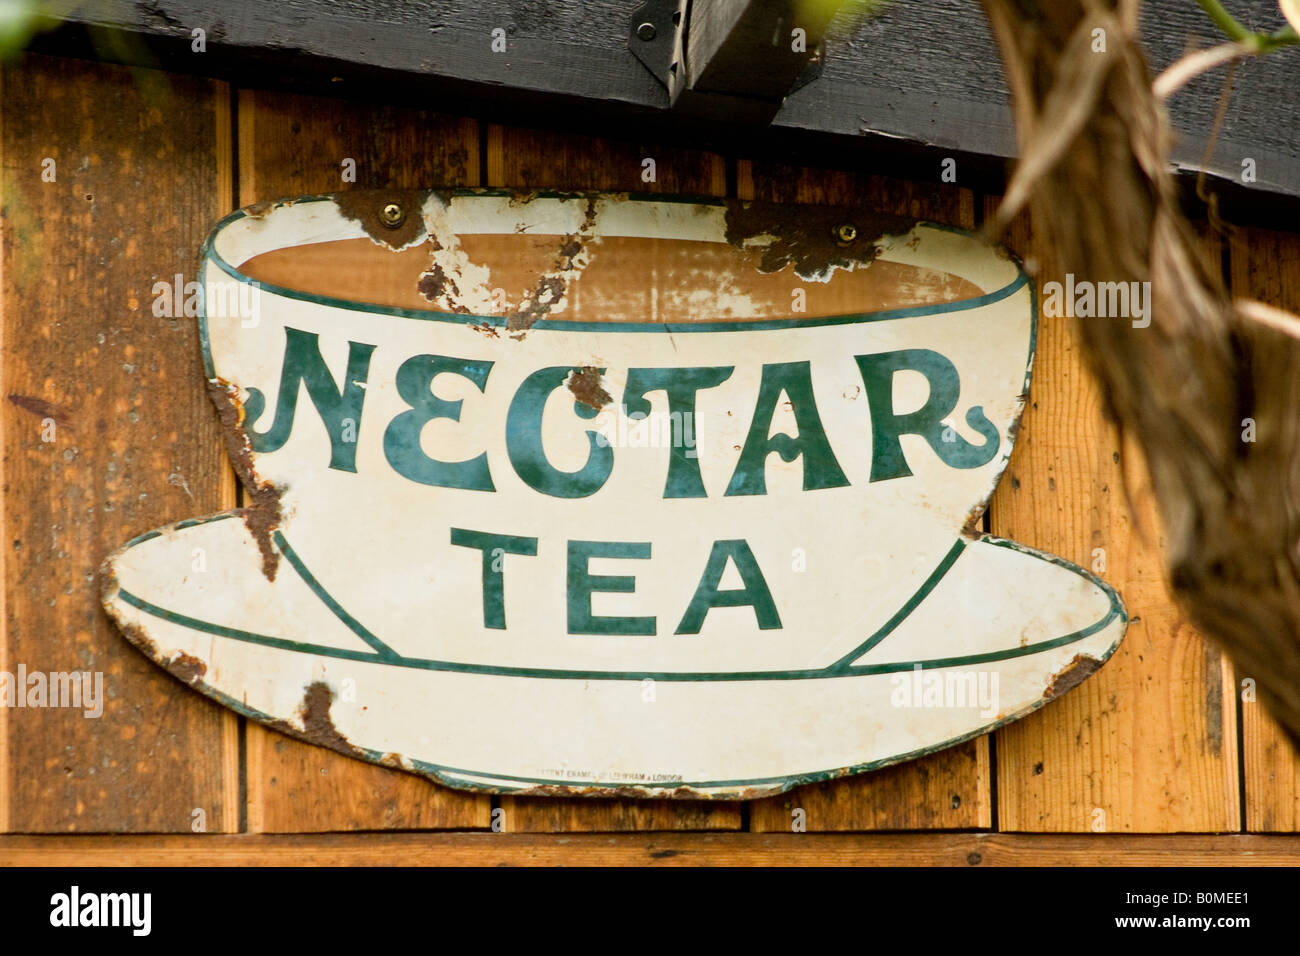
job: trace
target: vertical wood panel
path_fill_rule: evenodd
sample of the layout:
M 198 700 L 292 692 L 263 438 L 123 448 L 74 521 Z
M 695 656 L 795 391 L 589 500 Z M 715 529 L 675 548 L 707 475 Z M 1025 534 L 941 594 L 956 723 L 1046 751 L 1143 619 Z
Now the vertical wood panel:
M 1278 725 L 1257 701 L 1246 701 L 1242 706 L 1246 815 L 1246 830 L 1253 832 L 1300 832 L 1300 757 Z
M 988 739 L 981 737 L 925 758 L 855 777 L 805 786 L 774 798 L 753 803 L 749 824 L 752 830 L 791 831 L 794 809 L 803 809 L 807 831 L 989 827 L 992 821 Z M 975 200 L 971 191 L 958 187 L 742 161 L 737 175 L 740 197 L 775 201 L 829 204 L 861 204 L 895 214 L 923 218 L 966 228 L 974 227 Z
M 1300 831 L 1300 758 L 1285 735 L 1257 701 L 1242 700 L 1246 829 L 1253 831 Z M 1235 232 L 1230 247 L 1231 283 L 1234 296 L 1257 299 L 1300 314 L 1300 235 L 1257 229 L 1242 229 Z M 1240 680 L 1252 675 L 1241 673 L 1236 683 L 1240 694 Z
M 6 174 L 5 126 L 2 107 L 7 89 L 5 70 L 0 67 L 0 393 L 8 383 L 3 374 L 3 356 L 7 354 L 7 344 L 4 334 L 9 296 L 8 213 L 9 178 Z M 8 708 L 0 706 L 0 834 L 11 832 L 9 734 Z M 9 595 L 8 591 L 7 558 L 10 546 L 6 544 L 0 546 L 0 672 L 12 673 L 8 652 Z M 0 503 L 0 543 L 10 541 L 6 510 Z M 8 450 L 8 430 L 4 415 L 0 413 L 0 449 Z M 5 482 L 5 465 L 0 457 L 0 490 L 8 498 L 8 488 Z
M 1014 452 L 991 508 L 991 531 L 1098 571 L 1104 551 L 1104 578 L 1122 593 L 1132 621 L 1117 653 L 1099 672 L 1059 700 L 997 733 L 999 829 L 1020 831 L 1129 832 L 1222 831 L 1240 828 L 1235 706 L 1230 668 L 1217 650 L 1197 632 L 1173 604 L 1164 582 L 1160 527 L 1140 451 L 1103 420 L 1101 397 L 1083 363 L 1071 324 L 1081 320 L 1040 316 L 1032 388 Z M 1065 280 L 1064 270 L 1034 238 L 1023 216 L 1007 238 L 1007 245 L 1037 267 L 1036 283 Z M 1217 257 L 1218 247 L 1207 242 L 1207 255 Z
M 103 672 L 104 715 L 96 720 L 71 709 L 14 709 L 5 713 L 7 827 L 15 831 L 191 831 L 201 809 L 207 831 L 232 827 L 238 795 L 235 716 L 185 688 L 133 650 L 108 621 L 99 604 L 97 570 L 106 554 L 144 530 L 222 508 L 223 462 L 215 415 L 205 392 L 195 321 L 152 314 L 154 282 L 196 278 L 199 246 L 225 203 L 218 150 L 230 117 L 221 111 L 222 86 L 211 81 L 33 56 L 4 67 L 0 123 L 3 200 L 3 401 L 0 406 L 4 453 L 4 669 Z M 56 182 L 42 182 L 42 160 L 55 160 Z
M 216 140 L 218 214 L 223 217 L 233 211 L 237 204 L 235 136 L 235 118 L 232 107 L 232 90 L 228 82 L 215 82 Z M 224 802 L 223 832 L 236 832 L 240 830 L 244 796 L 245 755 L 242 751 L 245 718 L 233 713 L 226 713 L 223 722 L 222 752 L 225 758 L 230 797 Z M 223 456 L 218 477 L 218 497 L 222 511 L 239 507 L 239 481 L 229 460 Z
M 267 92 L 240 91 L 238 108 L 240 204 L 357 188 L 413 188 L 478 184 L 478 124 L 472 120 L 449 118 L 426 112 Z M 486 827 L 490 821 L 489 798 L 441 787 L 412 775 L 365 763 L 285 737 L 250 722 L 247 728 L 249 830 L 273 832 L 422 828 Z M 356 183 L 343 182 L 343 159 L 355 159 Z
M 639 147 L 634 144 L 507 127 L 489 126 L 487 149 L 487 185 L 525 189 L 541 188 L 643 191 L 723 195 L 725 191 L 725 166 L 720 156 L 690 151 Z M 738 804 L 667 800 L 515 798 L 503 797 L 504 827 L 510 832 L 734 829 L 741 824 Z M 643 159 L 654 159 L 654 182 L 643 180 Z

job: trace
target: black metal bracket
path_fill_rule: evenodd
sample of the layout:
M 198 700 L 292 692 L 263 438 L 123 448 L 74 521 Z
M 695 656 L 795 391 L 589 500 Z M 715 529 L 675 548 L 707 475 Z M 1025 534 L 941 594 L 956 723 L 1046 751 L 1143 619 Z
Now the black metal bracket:
M 667 91 L 673 111 L 700 117 L 765 125 L 776 115 L 788 94 L 818 79 L 821 75 L 826 43 L 818 34 L 804 60 L 802 68 L 789 82 L 788 87 L 775 96 L 770 86 L 760 92 L 745 88 L 746 84 L 733 75 L 731 88 L 703 90 L 695 88 L 695 78 L 703 72 L 704 64 L 688 63 L 689 35 L 691 23 L 692 0 L 642 0 L 630 17 L 628 46 L 632 53 Z M 762 50 L 755 49 L 754 76 L 763 75 Z M 736 44 L 732 42 L 729 52 L 734 57 Z M 755 0 L 732 0 L 749 4 Z
M 680 66 L 674 59 L 679 27 L 687 12 L 688 0 L 643 0 L 631 14 L 628 44 L 630 50 L 666 90 L 670 84 L 670 76 Z

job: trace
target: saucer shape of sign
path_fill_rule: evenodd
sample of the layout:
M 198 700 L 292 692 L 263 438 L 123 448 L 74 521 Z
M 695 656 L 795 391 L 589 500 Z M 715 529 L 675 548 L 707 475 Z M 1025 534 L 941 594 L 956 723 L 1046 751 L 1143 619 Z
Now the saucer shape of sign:
M 978 519 L 1008 459 L 1027 390 L 1036 327 L 1033 289 L 1014 258 L 960 230 L 853 209 L 619 195 L 430 191 L 314 197 L 250 208 L 220 222 L 204 247 L 202 337 L 206 366 L 248 507 L 145 533 L 107 559 L 104 604 L 139 649 L 194 688 L 285 733 L 458 787 L 513 792 L 751 797 L 925 755 L 1022 716 L 1081 681 L 1115 650 L 1128 621 L 1118 594 L 1078 566 L 980 533 Z

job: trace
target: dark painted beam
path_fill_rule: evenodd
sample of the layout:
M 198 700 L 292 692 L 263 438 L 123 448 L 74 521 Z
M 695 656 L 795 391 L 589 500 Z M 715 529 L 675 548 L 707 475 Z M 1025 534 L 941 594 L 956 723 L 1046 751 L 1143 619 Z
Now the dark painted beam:
M 385 0 L 101 0 L 76 6 L 68 25 L 37 40 L 39 48 L 225 77 L 233 82 L 412 103 L 439 111 L 472 113 L 489 119 L 785 159 L 803 165 L 850 166 L 870 162 L 872 169 L 937 179 L 942 158 L 956 158 L 959 183 L 997 189 L 1015 149 L 1014 131 L 997 53 L 977 0 L 898 0 L 866 20 L 849 4 L 827 27 L 819 76 L 788 94 L 768 126 L 756 128 L 723 115 L 702 118 L 671 109 L 669 91 L 628 47 L 637 0 L 430 0 L 416 3 Z M 1203 157 L 1224 205 L 1253 221 L 1294 220 L 1300 197 L 1300 47 L 1240 64 L 1221 128 L 1209 144 L 1226 72 L 1222 69 L 1194 81 L 1172 98 L 1169 108 L 1180 137 L 1173 156 L 1187 170 L 1199 169 Z M 1142 32 L 1154 69 L 1170 63 L 1189 48 L 1221 42 L 1216 29 L 1191 0 L 1147 0 Z M 1265 31 L 1282 25 L 1275 0 L 1234 0 L 1228 7 L 1247 26 Z M 194 29 L 205 30 L 206 53 L 192 51 Z M 1242 172 L 1251 165 L 1256 179 L 1243 182 Z

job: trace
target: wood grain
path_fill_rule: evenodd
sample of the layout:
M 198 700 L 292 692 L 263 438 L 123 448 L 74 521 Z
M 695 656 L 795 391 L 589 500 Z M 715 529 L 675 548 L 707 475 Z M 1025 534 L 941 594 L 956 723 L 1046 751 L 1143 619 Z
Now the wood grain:
M 1216 648 L 1198 634 L 1172 602 L 1164 580 L 1160 528 L 1140 451 L 1103 419 L 1101 397 L 1083 365 L 1069 319 L 1040 316 L 1031 395 L 1009 466 L 990 507 L 991 532 L 1058 555 L 1094 571 L 1119 590 L 1132 620 L 1122 645 L 1101 670 L 1061 699 L 997 733 L 999 829 L 1012 831 L 1109 832 L 1225 831 L 1240 828 L 1235 705 L 1230 667 Z M 1005 243 L 1023 257 L 1039 283 L 1064 280 L 1064 270 L 1033 238 L 1029 223 L 1021 216 Z M 1206 255 L 1216 258 L 1219 248 L 1209 242 Z M 985 212 L 992 213 L 997 200 L 988 198 Z
M 524 189 L 542 188 L 640 191 L 724 195 L 725 169 L 721 156 L 493 125 L 488 127 L 486 185 Z M 679 800 L 514 798 L 501 797 L 506 832 L 537 832 L 736 829 L 742 819 L 738 804 Z M 644 159 L 654 159 L 654 181 L 644 181 Z
M 5 670 L 101 672 L 105 701 L 98 719 L 69 708 L 13 709 L 4 714 L 4 826 L 13 831 L 184 832 L 235 828 L 238 800 L 236 717 L 184 688 L 133 650 L 109 623 L 98 601 L 97 571 L 106 554 L 138 534 L 168 522 L 218 511 L 223 505 L 223 460 L 215 417 L 204 388 L 196 324 L 185 316 L 154 315 L 154 282 L 194 279 L 201 239 L 231 197 L 220 172 L 220 145 L 229 139 L 229 114 L 221 109 L 224 87 L 211 81 L 32 56 L 4 67 L 0 114 L 0 185 L 3 189 L 2 369 L 4 626 L 2 663 Z M 55 182 L 41 181 L 44 159 L 55 160 Z
M 779 796 L 751 804 L 750 828 L 755 831 L 791 831 L 796 808 L 804 811 L 802 821 L 809 831 L 966 828 L 991 826 L 991 796 L 987 737 L 982 737 L 925 758 L 859 776 L 805 786 Z M 823 204 L 862 204 L 890 213 L 937 221 L 967 228 L 974 227 L 974 193 L 952 185 L 925 184 L 881 177 L 740 161 L 737 178 L 740 198 Z
M 8 708 L 0 707 L 0 833 L 11 832 L 9 729 Z M 8 209 L 0 205 L 0 357 L 6 354 L 6 343 L 4 337 L 5 302 L 7 289 L 8 256 L 5 251 L 8 244 Z M 0 673 L 12 673 L 8 652 L 8 608 L 10 601 L 7 587 L 0 587 Z M 0 110 L 0 188 L 6 184 L 3 114 Z M 0 507 L 0 542 L 9 540 L 6 510 Z M 7 575 L 4 571 L 6 549 L 0 549 L 0 581 L 7 586 Z M 0 104 L 4 103 L 6 81 L 5 72 L 0 69 Z M 6 432 L 4 418 L 0 415 L 0 448 L 6 447 Z M 0 487 L 3 487 L 4 467 L 0 458 Z M 0 194 L 0 204 L 8 205 L 3 201 L 9 190 L 5 189 Z M 0 358 L 0 376 L 3 372 L 3 362 Z M 1 377 L 0 385 L 7 384 Z
M 478 181 L 478 126 L 473 120 L 446 118 L 429 112 L 242 89 L 238 103 L 239 187 L 241 204 L 358 188 L 414 188 L 439 185 L 476 185 Z M 409 774 L 358 761 L 290 739 L 250 722 L 247 727 L 247 823 L 251 831 L 298 832 L 416 828 L 486 827 L 491 820 L 489 798 L 441 787 Z M 355 183 L 343 181 L 344 159 L 355 160 Z
M 1242 703 L 1243 765 L 1245 788 L 1245 829 L 1250 832 L 1300 832 L 1300 757 L 1280 728 L 1258 701 L 1254 700 Z
M 1300 758 L 1288 739 L 1258 701 L 1241 697 L 1246 830 L 1252 831 L 1300 831 Z M 1231 289 L 1234 297 L 1255 299 L 1300 314 L 1300 235 L 1257 229 L 1235 230 L 1229 244 Z M 1241 681 L 1251 677 L 1246 673 L 1237 673 L 1236 692 L 1242 694 Z
M 199 837 L 0 837 L 0 866 L 586 866 L 946 866 L 984 869 L 1011 866 L 1116 866 L 1146 868 L 1173 866 L 1300 866 L 1300 837 L 1274 835 L 1083 836 L 952 833 L 916 834 L 761 834 L 736 833 L 574 834 L 559 838 L 542 834 L 474 833 L 427 834 L 379 833 L 375 834 L 274 835 L 253 834 Z
M 235 131 L 235 118 L 233 108 L 233 92 L 229 84 L 219 81 L 214 85 L 216 122 L 215 146 L 217 166 L 217 192 L 220 216 L 224 216 L 235 210 L 237 201 Z M 237 714 L 223 714 L 223 737 L 221 750 L 225 763 L 225 771 L 232 792 L 230 798 L 224 802 L 222 832 L 240 832 L 243 827 L 246 760 L 244 750 L 246 731 L 244 718 Z M 218 497 L 222 511 L 240 506 L 239 480 L 229 459 L 224 457 L 218 472 Z

